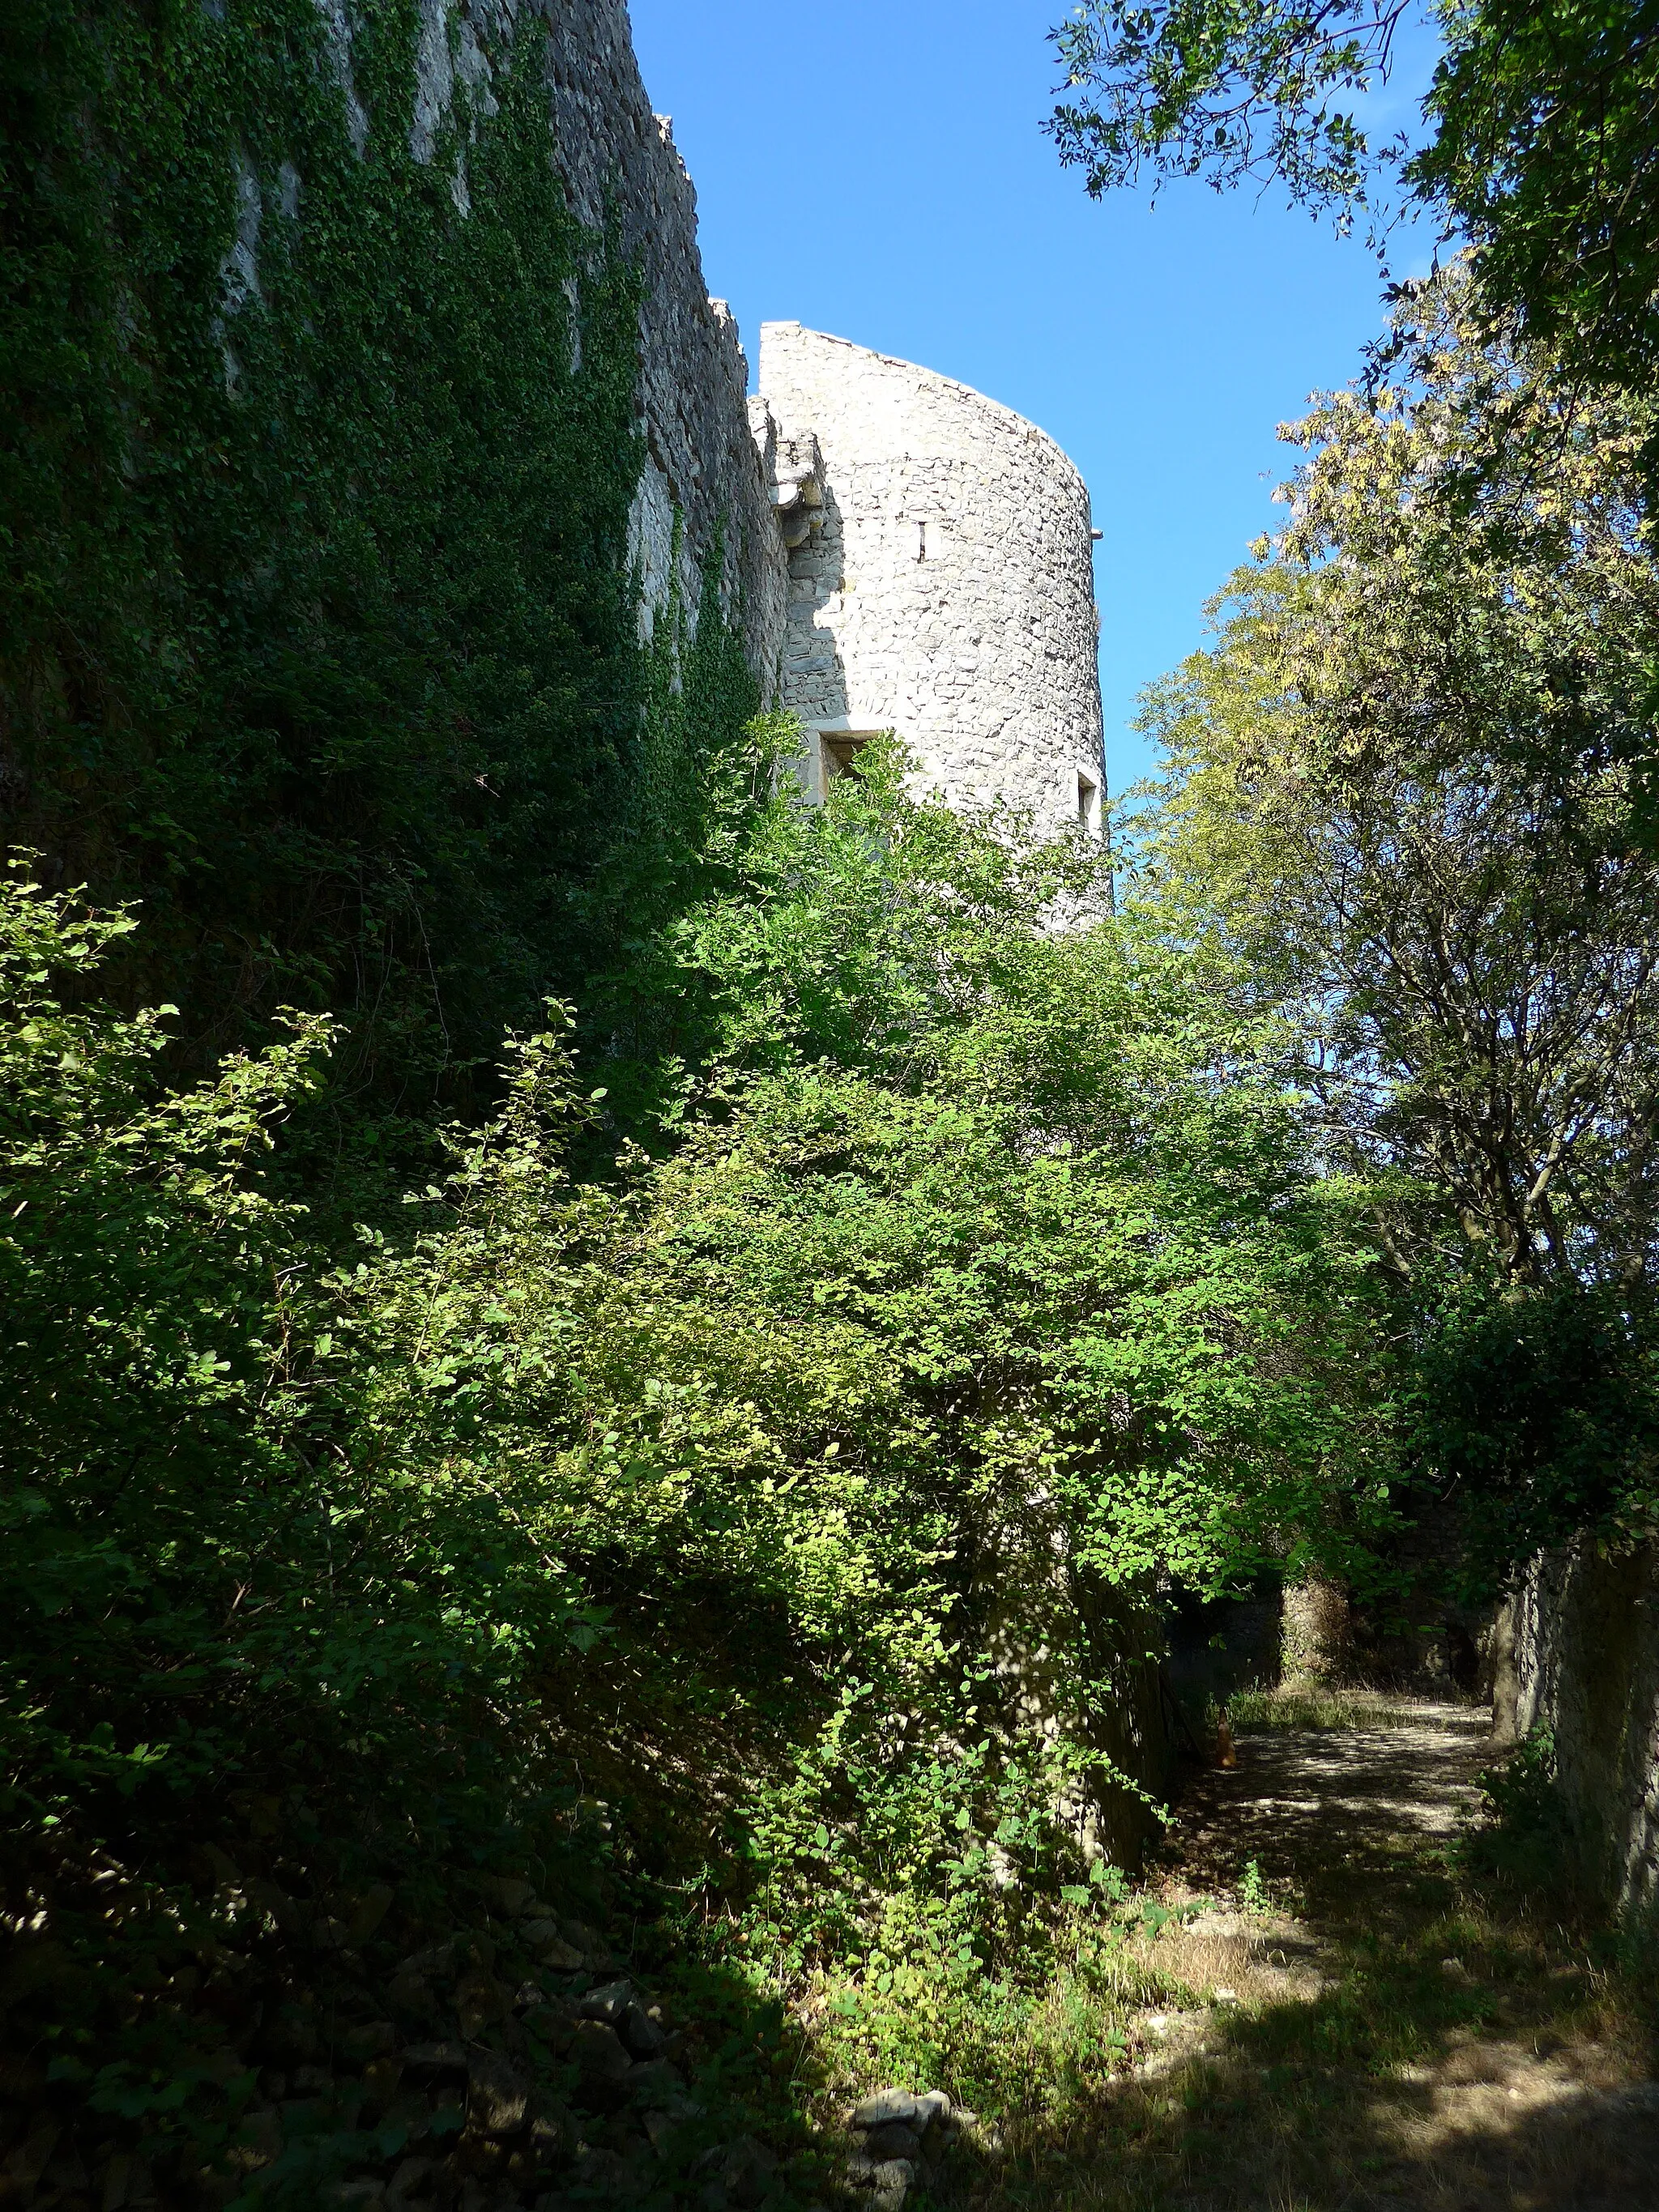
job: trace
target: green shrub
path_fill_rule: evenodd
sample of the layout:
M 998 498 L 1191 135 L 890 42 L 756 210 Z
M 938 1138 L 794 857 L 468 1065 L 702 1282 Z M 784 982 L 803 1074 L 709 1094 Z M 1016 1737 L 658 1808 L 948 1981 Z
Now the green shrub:
M 1058 1893 L 1146 1832 L 1159 1793 L 1159 1747 L 1129 1724 L 1147 1706 L 1159 1576 L 1216 1583 L 1286 1543 L 1339 1547 L 1386 1519 L 1385 1468 L 1370 1439 L 1369 1263 L 1305 1159 L 1265 1041 L 1224 975 L 1135 916 L 1056 931 L 1056 905 L 1085 910 L 1090 857 L 903 798 L 900 761 L 878 757 L 823 811 L 752 798 L 719 896 L 694 907 L 657 956 L 717 1048 L 701 1085 L 682 1082 L 678 1142 L 659 1161 L 627 1148 L 603 1182 L 572 1174 L 605 1145 L 609 1088 L 579 1073 L 566 1019 L 512 1048 L 497 1120 L 452 1135 L 452 1169 L 340 1261 L 263 1177 L 273 1127 L 315 1079 L 322 1024 L 190 1091 L 154 1082 L 161 1018 L 64 1009 L 48 993 L 54 964 L 86 995 L 100 952 L 131 927 L 18 886 L 5 911 L 4 1387 L 17 1406 L 6 1559 L 8 1803 L 25 1886 L 46 1865 L 200 1842 L 270 1802 L 305 1829 L 310 1869 L 432 1871 L 562 1850 L 573 1832 L 743 1974 L 845 2008 L 860 2049 L 928 2061 L 1019 2038 L 1066 1911 Z

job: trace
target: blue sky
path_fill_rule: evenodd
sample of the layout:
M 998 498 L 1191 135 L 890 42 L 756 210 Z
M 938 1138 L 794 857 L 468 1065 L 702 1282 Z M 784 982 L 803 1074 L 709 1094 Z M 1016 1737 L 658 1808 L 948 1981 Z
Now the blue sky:
M 732 302 L 753 360 L 760 321 L 792 318 L 964 380 L 1042 424 L 1070 453 L 1088 481 L 1103 542 L 1096 548 L 1109 781 L 1115 791 L 1146 769 L 1147 753 L 1128 727 L 1136 692 L 1202 641 L 1202 605 L 1274 514 L 1268 496 L 1289 456 L 1273 435 L 1316 387 L 1346 381 L 1380 320 L 1376 268 L 1358 240 L 1342 240 L 1274 198 L 1222 197 L 1199 185 L 1092 204 L 1038 129 L 1052 102 L 1053 58 L 1044 38 L 1062 0 L 837 0 L 829 8 L 762 0 L 631 0 L 636 47 L 654 108 L 669 114 L 698 193 L 708 288 Z M 1382 109 L 1409 114 L 1407 94 L 1391 89 Z

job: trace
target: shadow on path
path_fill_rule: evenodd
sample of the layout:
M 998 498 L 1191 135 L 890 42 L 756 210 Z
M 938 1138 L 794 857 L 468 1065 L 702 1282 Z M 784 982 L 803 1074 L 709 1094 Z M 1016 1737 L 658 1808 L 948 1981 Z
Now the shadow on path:
M 1475 1808 L 1475 1775 L 1489 1758 L 1484 1712 L 1401 1701 L 1397 1727 L 1326 1732 L 1265 1730 L 1240 1739 L 1238 1769 L 1198 1777 L 1182 1802 L 1166 1850 L 1165 1899 L 1208 1906 L 1145 1939 L 1140 1960 L 1168 2002 L 1136 2018 L 1133 2068 L 1073 2102 L 1063 2117 L 1009 2129 L 1008 2156 L 975 2194 L 977 2205 L 1098 2207 L 1101 2212 L 1659 2212 L 1659 2084 L 1651 2080 L 1653 2054 L 1626 1992 L 1566 1928 L 1480 1894 L 1447 1850 Z

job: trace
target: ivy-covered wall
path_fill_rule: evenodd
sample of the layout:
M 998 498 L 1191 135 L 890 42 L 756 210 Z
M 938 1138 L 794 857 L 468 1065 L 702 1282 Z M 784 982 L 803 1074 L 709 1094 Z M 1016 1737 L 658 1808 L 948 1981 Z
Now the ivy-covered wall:
M 398 0 L 15 0 L 0 30 L 4 163 L 0 230 L 0 839 L 40 848 L 52 880 L 143 902 L 132 996 L 179 1001 L 183 1054 L 202 1060 L 260 1031 L 280 1003 L 333 1007 L 347 1018 L 334 1103 L 418 1120 L 449 1103 L 550 990 L 575 993 L 683 884 L 694 826 L 652 786 L 686 787 L 728 751 L 760 695 L 736 647 L 732 591 L 709 592 L 689 673 L 684 620 L 643 645 L 629 526 L 647 457 L 639 407 L 641 267 L 614 222 L 607 236 L 572 213 L 554 142 L 553 32 L 532 10 L 499 34 L 488 75 L 457 67 L 441 108 L 429 98 L 434 35 L 464 63 L 455 18 Z

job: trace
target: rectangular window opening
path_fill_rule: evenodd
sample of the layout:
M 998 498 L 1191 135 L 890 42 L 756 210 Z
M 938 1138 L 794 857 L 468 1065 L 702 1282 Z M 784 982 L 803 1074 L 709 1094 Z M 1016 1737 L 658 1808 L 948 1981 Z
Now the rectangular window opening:
M 1077 777 L 1077 817 L 1079 827 L 1091 835 L 1098 835 L 1100 828 L 1100 793 L 1098 784 L 1079 771 Z
M 842 775 L 858 775 L 857 757 L 871 739 L 872 732 L 823 734 L 821 742 L 824 787 Z

